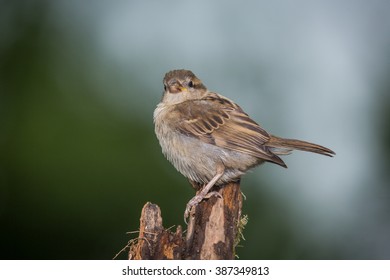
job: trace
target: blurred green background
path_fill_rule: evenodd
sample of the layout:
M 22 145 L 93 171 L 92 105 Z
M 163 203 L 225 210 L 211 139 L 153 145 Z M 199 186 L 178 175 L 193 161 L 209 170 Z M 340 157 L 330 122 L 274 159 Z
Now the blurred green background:
M 316 142 L 334 149 L 338 156 L 331 158 L 297 152 L 285 159 L 289 169 L 267 164 L 246 175 L 240 184 L 245 195 L 244 212 L 250 219 L 244 232 L 245 238 L 237 252 L 241 259 L 390 259 L 390 180 L 389 167 L 390 145 L 390 5 L 387 1 L 204 1 L 29 1 L 0 0 L 0 259 L 111 259 L 134 235 L 125 234 L 138 229 L 141 208 L 148 200 L 161 206 L 165 227 L 181 224 L 185 205 L 194 193 L 188 183 L 163 156 L 154 133 L 152 114 L 162 95 L 162 77 L 171 69 L 191 69 L 208 87 L 236 101 L 244 110 L 273 134 Z

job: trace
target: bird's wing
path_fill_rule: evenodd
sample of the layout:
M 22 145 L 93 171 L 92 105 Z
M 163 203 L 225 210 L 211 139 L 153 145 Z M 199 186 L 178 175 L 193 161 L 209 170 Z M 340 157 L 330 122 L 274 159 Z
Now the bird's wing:
M 221 97 L 217 94 L 212 93 L 206 97 L 198 100 L 191 100 L 175 105 L 179 118 L 176 123 L 180 132 L 188 136 L 197 138 L 203 142 L 246 154 L 285 166 L 284 162 L 277 156 L 264 144 L 270 139 L 270 135 L 255 122 L 236 104 L 228 99 Z

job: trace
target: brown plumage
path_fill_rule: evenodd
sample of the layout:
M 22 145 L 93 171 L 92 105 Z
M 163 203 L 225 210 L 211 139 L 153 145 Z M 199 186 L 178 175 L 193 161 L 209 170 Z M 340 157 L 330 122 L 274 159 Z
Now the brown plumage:
M 174 70 L 167 73 L 164 78 L 164 92 L 162 100 L 158 105 L 154 113 L 155 130 L 164 154 L 181 173 L 192 181 L 205 185 L 200 194 L 196 196 L 188 203 L 185 215 L 187 215 L 191 207 L 199 203 L 209 191 L 214 184 L 221 184 L 236 180 L 249 169 L 266 161 L 287 167 L 279 155 L 289 154 L 293 150 L 307 151 L 330 156 L 336 154 L 331 150 L 319 145 L 299 140 L 279 138 L 268 133 L 254 121 L 234 102 L 216 93 L 208 91 L 201 81 L 189 70 Z

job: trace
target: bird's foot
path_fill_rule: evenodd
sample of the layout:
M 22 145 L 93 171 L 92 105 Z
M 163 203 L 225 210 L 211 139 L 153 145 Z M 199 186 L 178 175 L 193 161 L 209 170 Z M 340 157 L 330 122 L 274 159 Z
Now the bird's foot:
M 196 207 L 203 199 L 207 199 L 212 197 L 215 196 L 219 198 L 223 198 L 222 197 L 220 193 L 216 191 L 212 191 L 205 194 L 204 194 L 201 192 L 193 197 L 187 204 L 186 209 L 184 213 L 184 220 L 187 225 L 187 219 L 193 207 Z

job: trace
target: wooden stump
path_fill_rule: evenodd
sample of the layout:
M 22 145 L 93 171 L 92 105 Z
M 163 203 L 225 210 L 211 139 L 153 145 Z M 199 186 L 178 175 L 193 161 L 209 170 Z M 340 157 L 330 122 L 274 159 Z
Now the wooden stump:
M 184 237 L 182 233 L 182 227 L 179 225 L 174 233 L 164 228 L 160 208 L 156 205 L 149 202 L 144 205 L 141 214 L 139 235 L 137 241 L 130 246 L 129 255 L 129 259 L 174 259 L 178 260 L 187 259 L 195 260 L 228 259 L 235 259 L 235 248 L 240 238 L 241 232 L 241 218 L 242 198 L 239 181 L 229 183 L 223 186 L 216 186 L 212 191 L 218 191 L 222 197 L 220 198 L 214 196 L 201 202 L 195 208 L 190 215 L 186 236 Z

